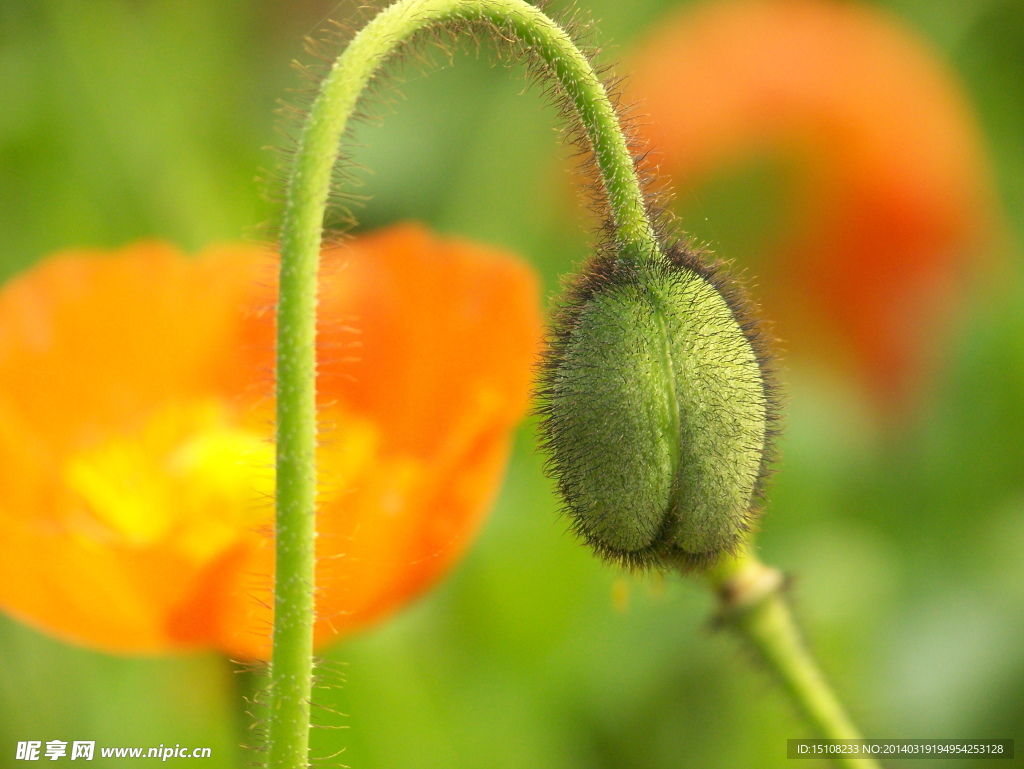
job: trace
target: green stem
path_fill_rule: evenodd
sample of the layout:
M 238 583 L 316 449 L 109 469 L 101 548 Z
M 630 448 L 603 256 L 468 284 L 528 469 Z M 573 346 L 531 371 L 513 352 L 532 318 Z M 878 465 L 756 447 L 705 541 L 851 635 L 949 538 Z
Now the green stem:
M 615 110 L 589 62 L 560 27 L 525 0 L 401 0 L 382 11 L 351 41 L 325 80 L 300 138 L 287 193 L 282 224 L 277 356 L 277 494 L 275 610 L 269 713 L 269 769 L 298 769 L 307 766 L 314 620 L 316 449 L 315 348 L 317 273 L 324 215 L 340 141 L 366 87 L 391 56 L 419 33 L 440 26 L 457 28 L 464 23 L 484 23 L 541 59 L 576 111 L 594 153 L 622 258 L 637 261 L 658 258 L 661 251 L 645 205 L 642 188 Z M 765 576 L 776 573 L 747 555 L 719 566 L 711 580 L 726 599 L 725 620 L 748 639 L 798 703 L 816 729 L 826 737 L 856 737 L 856 733 L 802 642 L 777 585 L 760 596 L 750 592 L 750 585 L 765 587 Z M 861 760 L 859 766 L 868 769 L 875 763 Z
M 857 739 L 861 737 L 814 660 L 796 625 L 790 607 L 783 594 L 784 580 L 779 570 L 764 565 L 746 549 L 738 555 L 724 559 L 709 575 L 712 586 L 717 591 L 721 601 L 721 620 L 752 646 L 762 662 L 774 674 L 816 732 L 826 739 Z M 837 756 L 832 758 L 838 766 L 850 769 L 877 769 L 879 765 L 874 759 Z
M 315 357 L 317 272 L 325 210 L 340 140 L 366 86 L 389 58 L 419 33 L 439 26 L 454 27 L 467 23 L 485 23 L 541 59 L 575 109 L 593 148 L 622 256 L 635 261 L 655 258 L 660 252 L 631 155 L 615 111 L 602 84 L 587 59 L 559 26 L 525 0 L 401 0 L 382 11 L 351 41 L 323 83 L 300 138 L 286 196 L 281 235 L 280 293 L 277 317 L 277 435 L 276 566 L 268 764 L 271 769 L 298 769 L 307 765 L 312 668 L 315 556 L 316 439 Z

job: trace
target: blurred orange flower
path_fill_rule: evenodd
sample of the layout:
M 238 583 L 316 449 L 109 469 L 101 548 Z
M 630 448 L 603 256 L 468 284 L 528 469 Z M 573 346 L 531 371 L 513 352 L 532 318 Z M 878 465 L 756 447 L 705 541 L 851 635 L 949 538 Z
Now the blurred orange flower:
M 192 260 L 163 245 L 147 242 L 110 254 L 82 252 L 53 256 L 0 291 L 0 605 L 17 618 L 69 640 L 116 652 L 150 652 L 211 647 L 244 657 L 265 657 L 269 646 L 273 453 L 273 258 L 253 247 L 214 248 Z M 524 413 L 540 331 L 535 280 L 528 268 L 509 256 L 465 242 L 437 240 L 417 227 L 404 225 L 325 252 L 321 286 L 318 395 L 321 421 L 317 640 L 321 642 L 378 618 L 431 586 L 467 546 L 497 490 L 508 455 L 511 429 Z
M 641 50 L 628 91 L 645 115 L 643 133 L 658 154 L 663 171 L 685 190 L 709 175 L 756 153 L 782 153 L 796 163 L 796 198 L 786 202 L 790 226 L 756 270 L 772 316 L 780 320 L 780 336 L 796 350 L 845 355 L 882 404 L 899 404 L 915 389 L 932 353 L 937 331 L 949 315 L 970 271 L 976 271 L 996 241 L 994 198 L 979 135 L 964 96 L 947 67 L 919 39 L 888 14 L 865 4 L 832 0 L 728 0 L 686 10 L 662 23 Z

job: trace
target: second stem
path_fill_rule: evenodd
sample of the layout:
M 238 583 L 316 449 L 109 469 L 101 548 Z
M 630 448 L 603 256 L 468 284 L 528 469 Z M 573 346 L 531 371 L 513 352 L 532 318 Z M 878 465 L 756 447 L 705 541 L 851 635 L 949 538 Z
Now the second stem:
M 764 564 L 746 549 L 738 555 L 724 559 L 708 576 L 721 601 L 720 622 L 732 630 L 754 650 L 760 660 L 775 676 L 817 734 L 827 739 L 841 740 L 862 738 L 821 671 L 802 637 L 784 593 L 784 577 L 780 571 Z M 831 757 L 836 765 L 848 769 L 879 769 L 880 765 L 872 758 L 854 758 L 840 754 Z

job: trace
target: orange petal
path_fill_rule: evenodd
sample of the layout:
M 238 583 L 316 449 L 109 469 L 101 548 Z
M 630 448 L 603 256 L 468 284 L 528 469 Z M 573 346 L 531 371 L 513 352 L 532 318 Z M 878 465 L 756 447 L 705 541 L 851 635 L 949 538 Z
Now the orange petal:
M 418 226 L 406 225 L 368 236 L 325 253 L 321 268 L 318 397 L 321 413 L 319 465 L 321 490 L 318 529 L 318 643 L 372 621 L 428 589 L 466 549 L 498 489 L 508 455 L 511 430 L 525 411 L 541 333 L 535 275 L 520 262 L 500 252 L 457 240 L 438 240 Z M 266 655 L 259 638 L 238 636 L 236 629 L 246 623 L 236 620 L 227 624 L 223 644 L 250 656 Z M 267 574 L 272 555 L 267 549 L 253 555 L 247 574 Z M 238 606 L 263 627 L 270 623 L 267 607 Z M 251 323 L 250 338 L 270 338 L 269 317 Z
M 867 382 L 883 402 L 900 401 L 913 389 L 942 321 L 968 276 L 992 249 L 995 218 L 991 185 L 977 130 L 960 87 L 938 57 L 891 16 L 867 5 L 829 0 L 731 0 L 685 11 L 661 25 L 643 49 L 629 91 L 649 116 L 644 132 L 663 160 L 663 169 L 684 188 L 747 155 L 771 150 L 794 154 L 801 172 L 794 230 L 769 258 L 761 276 L 773 315 L 781 320 L 780 333 L 798 352 L 839 339 L 855 361 Z
M 252 295 L 259 261 L 250 249 L 228 250 L 197 260 L 186 260 L 164 245 L 143 243 L 108 256 L 94 251 L 55 256 L 5 286 L 0 296 L 0 601 L 11 614 L 63 637 L 118 651 L 156 651 L 166 648 L 165 617 L 195 589 L 202 565 L 160 542 L 129 541 L 88 507 L 89 498 L 69 487 L 69 465 L 114 440 L 136 437 L 156 412 L 176 403 L 216 397 L 231 412 L 237 386 L 238 320 Z M 119 480 L 126 489 L 143 480 L 129 476 Z
M 46 261 L 0 291 L 0 605 L 25 621 L 66 638 L 113 651 L 149 652 L 215 646 L 238 656 L 267 656 L 270 623 L 272 454 L 273 272 L 259 249 L 218 248 L 192 261 L 156 244 L 139 244 L 114 255 L 69 254 Z M 534 277 L 509 256 L 456 241 L 439 241 L 411 225 L 359 240 L 325 255 L 321 287 L 318 388 L 321 416 L 318 600 L 320 641 L 384 615 L 430 586 L 466 547 L 498 488 L 512 428 L 524 412 L 532 364 L 540 334 Z

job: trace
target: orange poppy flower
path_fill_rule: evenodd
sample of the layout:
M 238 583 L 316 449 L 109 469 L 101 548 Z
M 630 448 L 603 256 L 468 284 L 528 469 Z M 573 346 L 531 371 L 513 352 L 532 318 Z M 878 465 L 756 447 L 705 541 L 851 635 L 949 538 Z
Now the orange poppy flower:
M 272 403 L 274 261 L 255 248 L 224 246 L 189 260 L 163 244 L 132 245 L 115 254 L 70 252 L 45 261 L 0 291 L 0 606 L 28 623 L 69 640 L 120 653 L 212 647 L 244 657 L 266 657 L 269 644 L 273 475 Z M 540 329 L 534 276 L 520 261 L 467 242 L 437 240 L 416 226 L 403 226 L 325 252 L 320 307 L 318 395 L 321 421 L 317 640 L 321 642 L 383 616 L 432 584 L 465 549 L 495 494 L 508 456 L 511 430 L 524 413 Z
M 772 315 L 780 321 L 779 333 L 797 351 L 844 352 L 882 404 L 897 404 L 914 390 L 940 328 L 968 277 L 993 250 L 995 227 L 993 194 L 979 135 L 963 94 L 948 69 L 928 47 L 890 15 L 866 4 L 833 0 L 730 0 L 688 9 L 663 23 L 641 49 L 628 92 L 645 115 L 643 132 L 659 156 L 662 170 L 684 190 L 712 174 L 757 153 L 780 153 L 795 165 L 795 193 L 786 190 L 788 227 L 756 269 Z

